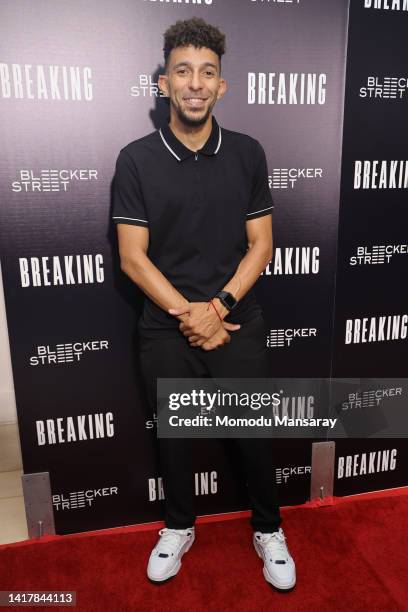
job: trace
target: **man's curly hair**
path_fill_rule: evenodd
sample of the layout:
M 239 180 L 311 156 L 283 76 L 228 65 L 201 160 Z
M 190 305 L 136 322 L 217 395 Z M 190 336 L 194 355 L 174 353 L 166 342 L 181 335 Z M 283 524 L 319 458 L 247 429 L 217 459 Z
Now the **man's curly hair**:
M 179 20 L 165 31 L 164 36 L 164 57 L 166 71 L 168 66 L 168 58 L 173 48 L 192 45 L 197 48 L 205 47 L 210 49 L 218 55 L 221 64 L 221 57 L 225 52 L 225 35 L 216 27 L 206 23 L 202 18 L 197 17 L 193 17 L 187 20 Z

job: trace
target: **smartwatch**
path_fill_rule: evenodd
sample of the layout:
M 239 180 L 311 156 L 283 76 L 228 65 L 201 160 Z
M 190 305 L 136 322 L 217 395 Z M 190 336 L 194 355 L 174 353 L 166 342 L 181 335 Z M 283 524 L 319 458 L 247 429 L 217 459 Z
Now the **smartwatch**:
M 215 298 L 218 298 L 223 305 L 224 306 L 230 311 L 236 306 L 238 302 L 231 293 L 224 291 L 220 291 L 220 292 L 216 294 Z

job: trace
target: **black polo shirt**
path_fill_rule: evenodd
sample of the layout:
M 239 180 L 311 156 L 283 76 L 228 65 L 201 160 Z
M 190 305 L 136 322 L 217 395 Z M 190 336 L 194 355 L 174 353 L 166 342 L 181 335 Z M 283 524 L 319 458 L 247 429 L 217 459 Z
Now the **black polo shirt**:
M 268 184 L 267 162 L 263 148 L 258 141 L 247 135 L 222 128 L 212 115 L 212 131 L 205 145 L 196 152 L 191 151 L 174 135 L 166 121 L 158 130 L 130 143 L 121 150 L 117 159 L 114 183 L 113 222 L 143 226 L 149 229 L 148 256 L 174 287 L 189 301 L 207 301 L 225 286 L 234 274 L 247 249 L 246 222 L 272 213 L 273 203 Z M 170 336 L 179 334 L 179 320 L 167 313 L 146 297 L 143 313 L 139 322 L 139 331 L 146 336 Z M 224 320 L 244 324 L 261 312 L 252 288 Z

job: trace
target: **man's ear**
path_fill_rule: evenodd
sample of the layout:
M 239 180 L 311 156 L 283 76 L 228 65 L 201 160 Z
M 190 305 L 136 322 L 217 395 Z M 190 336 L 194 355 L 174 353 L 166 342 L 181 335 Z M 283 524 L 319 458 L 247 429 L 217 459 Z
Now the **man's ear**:
M 158 86 L 161 91 L 165 96 L 169 96 L 168 85 L 168 79 L 167 75 L 163 74 L 160 74 L 158 80 Z
M 226 80 L 224 78 L 220 78 L 219 86 L 218 88 L 217 99 L 219 99 L 223 97 L 223 96 L 226 92 L 228 88 Z

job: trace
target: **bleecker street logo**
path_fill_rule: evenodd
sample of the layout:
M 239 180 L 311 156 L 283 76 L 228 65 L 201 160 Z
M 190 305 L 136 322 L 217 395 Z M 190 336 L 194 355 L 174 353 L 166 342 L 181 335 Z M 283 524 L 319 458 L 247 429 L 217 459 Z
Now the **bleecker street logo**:
M 29 169 L 19 170 L 19 178 L 11 183 L 12 192 L 66 192 L 73 182 L 86 181 L 98 180 L 97 170 L 93 169 L 65 169 L 61 170 L 51 169 L 44 169 L 37 171 Z
M 311 474 L 311 466 L 292 466 L 290 467 L 278 468 L 277 467 L 275 471 L 276 475 L 276 481 L 278 484 L 287 483 L 290 477 L 297 476 L 302 476 L 307 474 Z
M 141 74 L 137 76 L 137 83 L 130 88 L 131 96 L 136 97 L 167 97 L 159 89 L 157 82 L 153 81 L 151 75 L 145 74 Z
M 365 85 L 360 87 L 359 96 L 361 98 L 366 98 L 370 99 L 372 98 L 388 100 L 400 100 L 405 97 L 408 86 L 408 80 L 407 76 L 399 77 L 387 77 L 369 76 Z
M 266 345 L 271 348 L 278 347 L 287 347 L 291 345 L 293 340 L 298 340 L 301 338 L 317 337 L 317 328 L 305 328 L 291 329 L 287 329 L 271 329 L 267 337 Z
M 96 489 L 89 489 L 87 490 L 56 494 L 52 495 L 52 500 L 55 510 L 68 510 L 84 508 L 88 508 L 92 506 L 94 502 L 100 501 L 103 498 L 118 494 L 118 487 L 111 487 L 113 486 Z
M 268 176 L 268 181 L 270 189 L 286 189 L 291 188 L 292 190 L 299 179 L 309 179 L 322 178 L 322 168 L 274 168 L 271 175 Z
M 349 262 L 351 266 L 366 265 L 389 264 L 394 255 L 408 254 L 408 244 L 401 244 L 399 245 L 376 245 L 371 247 L 361 246 L 357 247 L 356 255 L 351 256 Z
M 349 393 L 347 401 L 343 402 L 341 406 L 342 410 L 345 411 L 357 409 L 364 409 L 372 407 L 379 406 L 382 400 L 389 397 L 402 396 L 403 392 L 402 387 L 391 387 L 393 388 L 378 389 L 374 389 L 362 392 L 358 391 L 354 393 Z
M 146 420 L 145 423 L 145 428 L 148 429 L 152 429 L 157 428 L 157 420 L 158 422 L 157 414 L 154 412 L 151 419 Z
M 46 345 L 36 346 L 36 354 L 28 358 L 31 366 L 43 365 L 73 363 L 79 362 L 84 354 L 91 351 L 109 350 L 108 340 L 92 340 L 94 341 L 79 342 L 58 344 L 52 347 Z

